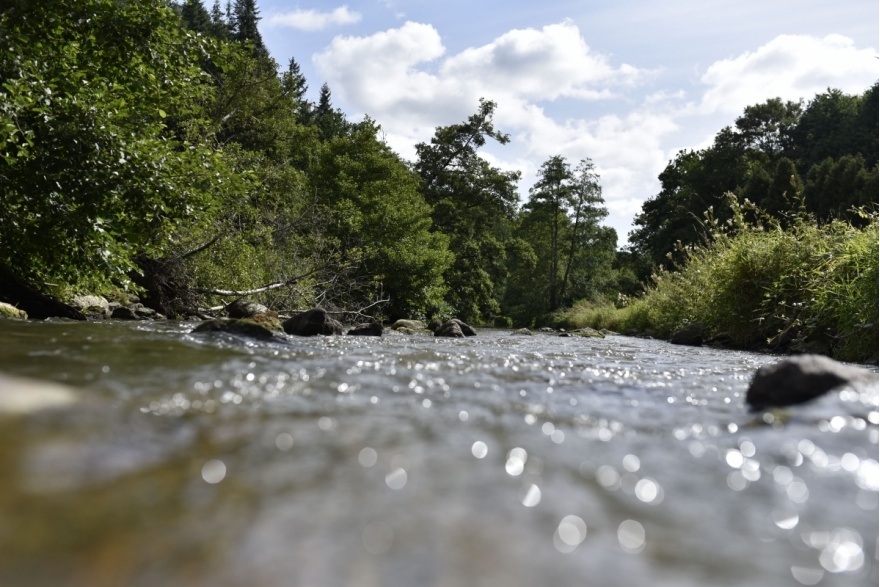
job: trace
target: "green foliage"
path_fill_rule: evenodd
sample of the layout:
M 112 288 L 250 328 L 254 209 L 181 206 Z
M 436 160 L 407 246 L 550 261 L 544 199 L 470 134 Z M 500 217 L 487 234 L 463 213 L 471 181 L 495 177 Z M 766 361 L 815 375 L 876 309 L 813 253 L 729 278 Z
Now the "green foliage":
M 492 166 L 477 152 L 490 138 L 504 145 L 510 138 L 494 129 L 492 118 L 496 106 L 494 102 L 481 100 L 478 112 L 463 123 L 437 128 L 430 144 L 422 143 L 416 145 L 417 159 L 415 169 L 421 178 L 421 194 L 432 209 L 433 230 L 448 236 L 450 250 L 454 252 L 455 260 L 443 276 L 448 286 L 446 301 L 455 315 L 465 320 L 479 321 L 500 312 L 499 298 L 507 275 L 506 260 L 506 243 L 510 236 L 510 223 L 514 216 L 518 199 L 516 186 L 520 173 L 506 172 Z
M 173 230 L 206 206 L 206 188 L 223 173 L 221 159 L 193 132 L 210 87 L 198 65 L 207 45 L 179 27 L 177 15 L 160 0 L 124 4 L 111 0 L 17 1 L 0 15 L 0 39 L 7 49 L 0 53 L 0 201 L 0 260 L 21 275 L 39 280 L 98 283 L 113 279 L 124 282 L 136 251 L 161 252 Z
M 858 229 L 840 220 L 821 226 L 802 216 L 787 231 L 776 225 L 768 229 L 742 224 L 743 213 L 733 200 L 733 231 L 718 231 L 710 245 L 687 250 L 685 263 L 674 272 L 660 271 L 644 296 L 621 308 L 583 304 L 556 318 L 569 326 L 589 326 L 632 331 L 650 331 L 659 337 L 668 337 L 684 324 L 697 321 L 705 326 L 710 336 L 726 332 L 739 347 L 760 348 L 787 340 L 804 348 L 822 350 L 842 360 L 864 361 L 876 358 L 878 331 L 878 227 L 876 215 L 865 217 L 866 228 Z
M 368 119 L 353 127 L 352 132 L 325 142 L 310 175 L 321 204 L 327 211 L 327 234 L 337 243 L 340 262 L 364 269 L 373 284 L 362 293 L 372 296 L 387 295 L 390 300 L 389 313 L 396 317 L 427 313 L 440 307 L 445 289 L 442 279 L 452 260 L 445 235 L 431 232 L 430 209 L 418 191 L 419 179 L 378 137 L 380 129 L 372 120 Z M 357 302 L 364 303 L 369 300 L 361 298 Z
M 682 246 L 703 245 L 710 236 L 703 231 L 701 221 L 707 210 L 725 221 L 724 193 L 735 193 L 741 202 L 751 201 L 785 225 L 802 204 L 822 222 L 843 219 L 859 224 L 859 216 L 850 213 L 850 209 L 876 205 L 878 194 L 877 168 L 878 92 L 876 84 L 861 96 L 847 95 L 832 89 L 818 95 L 806 105 L 774 98 L 762 104 L 747 107 L 734 128 L 721 129 L 711 147 L 695 152 L 681 152 L 660 175 L 662 191 L 645 203 L 635 221 L 636 229 L 629 235 L 633 251 L 647 257 L 655 264 L 670 269 L 682 261 Z

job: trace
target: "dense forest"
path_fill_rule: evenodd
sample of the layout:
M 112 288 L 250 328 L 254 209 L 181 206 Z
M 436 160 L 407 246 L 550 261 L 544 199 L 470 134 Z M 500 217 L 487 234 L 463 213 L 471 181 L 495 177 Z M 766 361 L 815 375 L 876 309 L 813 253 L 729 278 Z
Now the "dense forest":
M 804 104 L 773 99 L 750 107 L 705 150 L 680 152 L 660 176 L 662 191 L 644 204 L 626 250 L 616 251 L 617 234 L 601 224 L 606 215 L 599 174 L 587 153 L 578 162 L 554 155 L 542 165 L 525 202 L 519 201 L 520 174 L 493 167 L 479 152 L 489 141 L 504 145 L 510 137 L 494 126 L 495 102 L 482 99 L 465 121 L 437 128 L 431 140 L 417 145 L 415 161 L 406 161 L 384 144 L 380 126 L 368 117 L 354 122 L 333 105 L 331 87 L 322 85 L 317 103 L 308 99 L 308 83 L 294 57 L 280 65 L 268 54 L 259 32 L 256 0 L 221 2 L 146 0 L 10 0 L 0 15 L 0 203 L 0 268 L 61 299 L 80 292 L 137 293 L 149 305 L 171 317 L 248 296 L 284 313 L 316 306 L 383 318 L 447 316 L 498 326 L 541 324 L 581 300 L 597 304 L 643 294 L 656 270 L 673 270 L 687 262 L 688 251 L 712 241 L 715 228 L 738 217 L 754 225 L 771 222 L 784 230 L 808 216 L 818 225 L 839 222 L 862 229 L 876 219 L 878 107 L 877 84 L 855 97 L 830 89 Z

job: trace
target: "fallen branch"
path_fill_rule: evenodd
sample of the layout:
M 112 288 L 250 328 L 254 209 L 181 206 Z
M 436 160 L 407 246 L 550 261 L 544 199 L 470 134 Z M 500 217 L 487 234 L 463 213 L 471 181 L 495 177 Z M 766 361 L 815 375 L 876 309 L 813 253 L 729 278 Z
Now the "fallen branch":
M 193 291 L 200 294 L 228 296 L 246 296 L 273 290 L 288 286 L 293 284 L 304 278 L 317 273 L 320 269 L 314 269 L 307 272 L 282 281 L 270 284 L 257 288 L 246 290 L 199 289 L 194 289 Z

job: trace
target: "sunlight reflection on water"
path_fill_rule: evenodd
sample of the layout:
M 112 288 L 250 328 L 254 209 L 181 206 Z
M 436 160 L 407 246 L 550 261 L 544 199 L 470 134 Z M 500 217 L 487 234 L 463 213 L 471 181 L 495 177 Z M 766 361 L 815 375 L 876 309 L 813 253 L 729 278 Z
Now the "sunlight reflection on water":
M 0 569 L 1 584 L 22 584 L 37 566 L 34 553 L 6 537 L 27 531 L 58 550 L 41 555 L 44 584 L 63 582 L 74 559 L 84 578 L 111 572 L 91 561 L 118 560 L 117 584 L 211 586 L 354 585 L 659 585 L 663 586 L 816 584 L 861 586 L 877 580 L 878 411 L 876 390 L 846 390 L 788 414 L 750 415 L 741 405 L 753 370 L 774 357 L 675 347 L 660 342 L 625 338 L 513 337 L 502 331 L 483 331 L 473 339 L 447 340 L 392 334 L 367 341 L 353 337 L 303 339 L 261 344 L 192 335 L 186 325 L 28 324 L 0 339 L 0 370 L 45 377 L 47 352 L 52 356 L 52 378 L 89 389 L 85 406 L 8 429 L 5 446 L 20 446 L 22 457 L 0 449 L 0 465 L 8 472 L 0 504 L 8 518 L 0 543 L 6 550 Z M 191 554 L 145 573 L 144 546 Z M 90 538 L 76 549 L 55 538 L 59 522 Z

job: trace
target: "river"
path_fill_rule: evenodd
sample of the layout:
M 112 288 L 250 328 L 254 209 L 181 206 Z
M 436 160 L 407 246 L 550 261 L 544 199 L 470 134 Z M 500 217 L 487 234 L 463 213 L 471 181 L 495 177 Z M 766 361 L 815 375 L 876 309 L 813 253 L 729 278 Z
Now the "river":
M 73 388 L 73 404 L 0 415 L 0 586 L 232 587 L 691 586 L 877 585 L 878 581 L 878 388 L 837 391 L 811 404 L 767 414 L 749 414 L 742 401 L 755 368 L 780 358 L 617 336 L 595 339 L 482 330 L 476 337 L 458 340 L 389 333 L 382 337 L 320 337 L 265 343 L 191 332 L 194 324 L 171 322 L 4 321 L 0 321 L 0 373 L 60 382 Z

